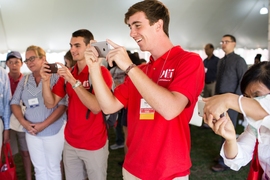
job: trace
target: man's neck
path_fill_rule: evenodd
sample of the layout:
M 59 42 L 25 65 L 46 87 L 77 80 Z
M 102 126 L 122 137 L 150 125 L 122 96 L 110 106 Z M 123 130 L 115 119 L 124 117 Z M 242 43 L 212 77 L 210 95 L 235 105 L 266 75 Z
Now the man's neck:
M 14 72 L 16 73 L 12 72 L 14 73 L 10 72 L 9 71 L 9 75 L 14 81 L 15 79 L 15 81 L 19 79 L 21 74 L 20 72 Z
M 211 59 L 213 55 L 214 54 L 212 54 L 208 56 L 207 59 Z
M 235 51 L 233 50 L 231 51 L 225 52 L 225 55 L 227 55 Z
M 158 46 L 160 47 L 154 47 L 156 48 L 151 51 L 150 52 L 152 56 L 154 59 L 155 60 L 162 56 L 164 54 L 168 51 L 174 47 L 174 45 L 170 42 L 172 41 L 168 41 L 161 46 L 160 43 Z
M 77 61 L 78 73 L 78 74 L 83 70 L 86 65 L 86 62 L 84 58 L 83 60 Z

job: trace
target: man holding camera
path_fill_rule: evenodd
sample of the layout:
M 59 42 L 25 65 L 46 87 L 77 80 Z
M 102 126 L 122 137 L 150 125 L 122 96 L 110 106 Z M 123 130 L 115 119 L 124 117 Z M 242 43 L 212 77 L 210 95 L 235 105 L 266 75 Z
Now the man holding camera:
M 107 127 L 104 121 L 102 112 L 94 94 L 92 85 L 89 81 L 89 70 L 84 57 L 85 50 L 90 47 L 90 40 L 93 40 L 93 36 L 91 32 L 85 29 L 81 29 L 73 33 L 70 42 L 70 51 L 74 60 L 77 62 L 71 72 L 64 64 L 58 63 L 61 67 L 57 72 L 61 77 L 51 91 L 49 84 L 50 80 L 50 76 L 47 64 L 44 64 L 41 72 L 43 83 L 43 96 L 45 105 L 49 108 L 54 107 L 57 102 L 67 94 L 69 99 L 68 110 L 68 118 L 65 130 L 65 140 L 63 158 L 66 178 L 67 180 L 82 179 L 89 179 L 102 180 L 106 179 L 107 161 L 109 152 L 108 149 L 108 144 Z M 112 79 L 109 71 L 104 67 L 100 67 L 101 73 L 108 87 L 112 87 Z M 87 178 L 85 173 L 86 168 Z
M 189 177 L 191 164 L 190 155 L 190 134 L 189 123 L 198 97 L 203 89 L 204 81 L 204 67 L 201 59 L 198 54 L 185 51 L 179 46 L 174 46 L 170 40 L 168 32 L 169 24 L 169 13 L 167 7 L 159 1 L 155 0 L 148 0 L 139 2 L 130 7 L 128 11 L 125 15 L 125 23 L 130 27 L 130 35 L 136 42 L 142 51 L 149 51 L 151 54 L 149 63 L 139 66 L 134 65 L 130 59 L 125 48 L 120 46 L 109 40 L 106 41 L 114 47 L 106 57 L 111 66 L 114 61 L 127 75 L 125 81 L 115 89 L 114 94 L 112 94 L 101 75 L 99 53 L 92 47 L 88 48 L 85 55 L 87 64 L 91 73 L 91 78 L 97 99 L 104 113 L 110 113 L 115 112 L 124 107 L 128 107 L 127 124 L 128 132 L 127 143 L 128 149 L 123 166 L 123 176 L 124 180 L 137 179 L 149 180 L 156 179 L 168 179 L 187 180 Z

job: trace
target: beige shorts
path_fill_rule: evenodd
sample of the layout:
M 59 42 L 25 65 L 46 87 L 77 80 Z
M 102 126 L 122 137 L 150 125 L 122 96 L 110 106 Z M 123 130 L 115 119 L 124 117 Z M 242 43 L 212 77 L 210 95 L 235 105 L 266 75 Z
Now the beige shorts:
M 18 145 L 20 150 L 21 151 L 28 151 L 28 149 L 25 137 L 25 132 L 18 132 L 10 129 L 10 142 L 12 153 L 12 155 L 14 155 L 18 153 Z
M 97 150 L 90 150 L 80 149 L 73 147 L 65 141 L 64 145 L 63 158 L 65 172 L 66 180 L 83 179 L 87 177 L 89 179 L 102 180 L 106 180 L 107 172 L 107 162 L 109 153 L 108 146 L 108 140 L 105 145 L 105 146 Z

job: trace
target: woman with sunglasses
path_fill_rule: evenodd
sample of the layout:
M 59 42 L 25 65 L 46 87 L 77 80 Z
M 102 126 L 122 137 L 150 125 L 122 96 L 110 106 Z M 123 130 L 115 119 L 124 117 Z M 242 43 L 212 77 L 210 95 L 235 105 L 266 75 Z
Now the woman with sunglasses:
M 26 133 L 26 139 L 32 163 L 34 167 L 36 180 L 47 180 L 51 179 L 56 180 L 61 180 L 62 178 L 60 164 L 64 142 L 64 133 L 63 133 L 66 117 L 66 108 L 67 104 L 65 98 L 57 105 L 53 108 L 49 109 L 45 107 L 42 92 L 42 81 L 40 73 L 40 70 L 43 64 L 46 60 L 46 54 L 44 50 L 37 46 L 29 46 L 26 50 L 26 60 L 24 61 L 32 73 L 28 75 L 25 75 L 19 83 L 17 88 L 11 101 L 11 107 L 14 114 L 23 126 Z M 50 82 L 51 88 L 58 81 L 58 74 L 53 74 Z M 20 101 L 22 101 L 26 107 L 25 113 L 23 116 L 20 106 Z
M 270 121 L 270 62 L 262 62 L 252 66 L 251 68 L 247 70 L 242 79 L 241 84 L 241 90 L 245 97 L 227 93 L 228 94 L 219 95 L 204 99 L 205 103 L 204 112 L 204 120 L 213 130 L 217 134 L 223 137 L 225 140 L 220 153 L 224 160 L 225 164 L 237 172 L 242 166 L 247 165 L 252 160 L 254 148 L 256 143 L 256 138 L 258 141 L 258 156 L 260 165 L 264 172 L 261 179 L 269 179 L 270 175 Z M 248 122 L 248 126 L 240 136 L 236 139 L 236 133 L 232 123 L 228 116 L 220 118 L 220 114 L 225 113 L 228 109 L 232 109 L 241 113 Z

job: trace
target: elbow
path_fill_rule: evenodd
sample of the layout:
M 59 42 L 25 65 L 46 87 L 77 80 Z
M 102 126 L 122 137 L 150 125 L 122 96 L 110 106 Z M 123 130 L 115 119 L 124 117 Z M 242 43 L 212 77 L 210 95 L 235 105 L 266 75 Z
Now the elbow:
M 51 109 L 56 106 L 53 104 L 44 103 L 46 108 Z
M 169 121 L 172 120 L 178 116 L 180 114 L 167 114 L 169 113 L 162 115 L 163 116 L 165 120 Z

